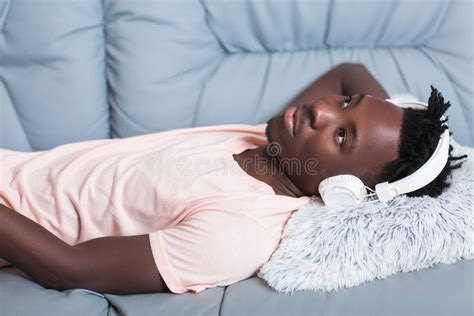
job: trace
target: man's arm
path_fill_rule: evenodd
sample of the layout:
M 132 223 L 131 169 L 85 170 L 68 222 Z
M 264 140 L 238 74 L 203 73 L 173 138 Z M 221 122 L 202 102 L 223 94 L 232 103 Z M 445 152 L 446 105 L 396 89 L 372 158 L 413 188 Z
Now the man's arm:
M 350 96 L 356 94 L 367 94 L 376 97 L 386 99 L 390 97 L 382 86 L 369 72 L 365 66 L 361 64 L 343 63 L 331 69 L 316 80 L 295 98 L 288 106 L 296 105 L 313 102 L 317 99 L 327 95 L 341 95 Z
M 141 235 L 121 237 L 103 237 L 86 241 L 73 246 L 68 245 L 40 225 L 20 214 L 0 204 L 0 258 L 4 259 L 30 276 L 37 282 L 45 287 L 60 290 L 75 288 L 83 288 L 105 293 L 122 294 L 133 294 L 155 292 L 170 292 L 160 275 L 154 262 L 147 234 Z

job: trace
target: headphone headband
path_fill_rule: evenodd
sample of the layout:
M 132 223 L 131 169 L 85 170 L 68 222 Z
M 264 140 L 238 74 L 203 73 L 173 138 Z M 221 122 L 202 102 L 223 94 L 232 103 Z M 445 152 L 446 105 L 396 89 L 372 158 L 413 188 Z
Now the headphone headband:
M 437 147 L 431 157 L 416 171 L 412 174 L 408 176 L 391 183 L 386 182 L 380 183 L 375 186 L 375 190 L 378 198 L 381 202 L 386 202 L 392 199 L 397 195 L 403 194 L 415 191 L 423 187 L 433 181 L 441 172 L 447 163 L 449 154 L 449 131 L 447 128 L 443 133 L 437 146 Z
M 375 190 L 378 198 L 381 202 L 386 202 L 392 199 L 397 195 L 403 194 L 415 191 L 423 187 L 433 181 L 442 171 L 448 160 L 449 154 L 449 141 L 450 137 L 448 127 L 441 136 L 441 137 L 435 150 L 429 159 L 416 171 L 410 175 L 391 183 L 386 182 L 380 183 L 375 186 Z M 428 104 L 420 102 L 401 102 L 395 99 L 388 99 L 386 100 L 396 105 L 404 107 L 411 107 L 415 108 L 420 106 L 426 108 Z

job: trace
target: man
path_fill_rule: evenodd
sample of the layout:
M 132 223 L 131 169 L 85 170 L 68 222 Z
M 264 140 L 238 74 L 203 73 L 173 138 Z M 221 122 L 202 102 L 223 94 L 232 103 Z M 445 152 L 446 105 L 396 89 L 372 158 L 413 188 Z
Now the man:
M 403 110 L 385 100 L 389 97 L 383 88 L 361 64 L 342 64 L 327 72 L 299 95 L 284 112 L 274 117 L 266 125 L 226 125 L 176 130 L 121 139 L 97 140 L 63 145 L 48 151 L 29 153 L 0 150 L 2 177 L 0 184 L 0 258 L 22 270 L 43 286 L 56 289 L 85 288 L 101 292 L 124 294 L 155 292 L 199 292 L 207 288 L 231 284 L 254 275 L 277 247 L 285 224 L 291 213 L 309 202 L 309 196 L 317 194 L 318 185 L 324 178 L 343 173 L 355 174 L 369 187 L 383 181 L 392 181 L 410 174 L 422 165 L 432 154 L 443 131 L 441 117 L 449 105 L 434 88 L 426 110 Z M 462 157 L 451 157 L 442 173 L 431 183 L 410 195 L 426 194 L 437 197 L 447 185 L 446 179 L 452 169 L 458 167 L 450 162 Z

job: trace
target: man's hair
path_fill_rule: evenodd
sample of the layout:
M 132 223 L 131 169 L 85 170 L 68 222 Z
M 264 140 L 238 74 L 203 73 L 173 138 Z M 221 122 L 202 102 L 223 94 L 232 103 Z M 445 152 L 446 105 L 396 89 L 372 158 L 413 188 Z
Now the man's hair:
M 443 123 L 447 122 L 447 118 L 442 119 L 443 115 L 450 106 L 450 102 L 445 103 L 442 94 L 435 88 L 431 84 L 431 94 L 428 101 L 428 107 L 425 109 L 404 108 L 398 152 L 398 158 L 390 163 L 384 170 L 383 177 L 385 181 L 392 182 L 407 176 L 413 173 L 421 167 L 431 156 L 439 143 L 440 137 L 447 127 Z M 426 195 L 433 197 L 439 196 L 450 184 L 447 180 L 450 175 L 452 170 L 461 167 L 463 161 L 456 163 L 453 162 L 468 157 L 466 155 L 455 157 L 451 154 L 453 148 L 450 144 L 449 149 L 449 157 L 447 162 L 441 173 L 431 182 L 427 185 L 417 190 L 407 194 L 410 197 Z

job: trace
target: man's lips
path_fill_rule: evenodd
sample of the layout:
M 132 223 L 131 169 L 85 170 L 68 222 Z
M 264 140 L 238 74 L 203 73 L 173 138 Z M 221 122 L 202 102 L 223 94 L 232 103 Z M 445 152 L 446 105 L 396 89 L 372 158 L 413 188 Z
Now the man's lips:
M 297 108 L 296 106 L 290 106 L 285 112 L 283 118 L 285 126 L 290 136 L 294 138 L 294 129 L 295 119 L 295 115 Z

